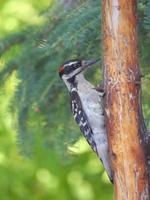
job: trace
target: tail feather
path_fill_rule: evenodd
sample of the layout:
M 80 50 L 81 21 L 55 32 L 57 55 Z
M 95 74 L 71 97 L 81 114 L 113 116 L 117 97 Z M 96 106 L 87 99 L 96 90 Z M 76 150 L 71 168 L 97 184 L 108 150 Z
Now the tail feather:
M 98 149 L 98 155 L 103 164 L 104 167 L 111 182 L 113 183 L 113 177 L 112 168 L 111 170 L 109 155 L 108 150 L 105 149 L 104 148 L 102 153 L 102 149 Z

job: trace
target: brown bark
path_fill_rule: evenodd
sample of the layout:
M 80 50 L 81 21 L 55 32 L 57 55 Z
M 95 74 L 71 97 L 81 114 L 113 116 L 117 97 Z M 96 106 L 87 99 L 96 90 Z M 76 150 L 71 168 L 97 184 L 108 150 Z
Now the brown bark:
M 142 127 L 140 112 L 140 98 L 141 76 L 138 63 L 137 42 L 137 36 L 136 25 L 137 21 L 136 8 L 136 0 L 102 0 L 103 14 L 103 37 L 104 53 L 103 57 L 104 63 L 104 88 L 106 92 L 106 119 L 110 152 L 110 156 L 114 177 L 115 200 L 149 200 L 147 168 L 143 149 L 140 137 L 142 131 Z

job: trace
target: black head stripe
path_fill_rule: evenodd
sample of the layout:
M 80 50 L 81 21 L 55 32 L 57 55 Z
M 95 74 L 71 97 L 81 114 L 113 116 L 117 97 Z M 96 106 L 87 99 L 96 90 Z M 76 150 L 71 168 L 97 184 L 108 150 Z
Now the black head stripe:
M 81 61 L 79 60 L 71 60 L 64 63 L 64 74 L 68 75 L 68 74 L 72 73 L 72 72 L 80 67 L 81 67 Z
M 82 61 L 80 60 L 70 60 L 66 62 L 62 65 L 63 66 L 59 68 L 59 75 L 61 79 L 63 75 L 67 75 L 71 74 L 70 78 L 71 77 L 72 79 L 72 75 L 73 76 L 76 74 L 72 72 L 76 71 L 76 69 L 78 73 L 79 70 L 77 70 L 78 68 L 81 67 L 82 63 Z
M 64 74 L 69 74 L 73 71 L 73 67 L 71 66 L 65 66 Z

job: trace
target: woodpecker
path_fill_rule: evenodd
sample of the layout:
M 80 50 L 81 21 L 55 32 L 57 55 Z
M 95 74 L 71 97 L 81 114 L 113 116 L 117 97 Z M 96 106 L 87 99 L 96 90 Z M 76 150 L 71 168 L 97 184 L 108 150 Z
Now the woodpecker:
M 85 69 L 98 62 L 99 60 L 94 61 L 78 60 L 69 60 L 62 65 L 59 69 L 59 75 L 64 82 L 67 87 L 69 91 L 71 102 L 71 109 L 75 119 L 80 128 L 81 131 L 89 144 L 96 153 L 102 162 L 111 182 L 113 182 L 112 172 L 110 165 L 108 149 L 108 143 L 106 131 L 104 113 L 103 102 L 104 90 L 98 90 L 89 82 L 85 78 L 83 73 Z

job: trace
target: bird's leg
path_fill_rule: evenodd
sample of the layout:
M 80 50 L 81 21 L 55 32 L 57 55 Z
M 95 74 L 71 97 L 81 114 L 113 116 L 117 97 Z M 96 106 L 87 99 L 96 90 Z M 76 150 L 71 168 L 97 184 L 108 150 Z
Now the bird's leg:
M 95 87 L 96 91 L 100 92 L 102 97 L 103 96 L 105 95 L 105 94 L 103 81 Z

